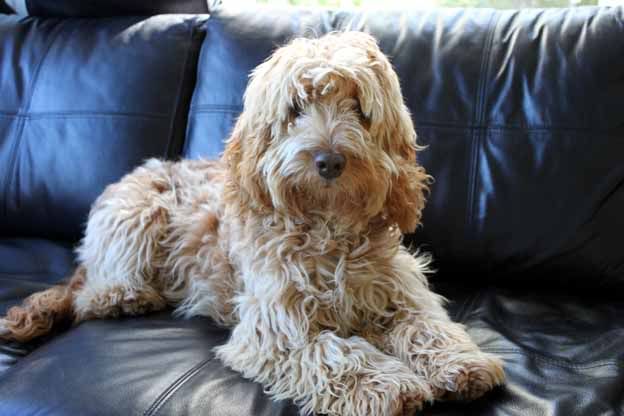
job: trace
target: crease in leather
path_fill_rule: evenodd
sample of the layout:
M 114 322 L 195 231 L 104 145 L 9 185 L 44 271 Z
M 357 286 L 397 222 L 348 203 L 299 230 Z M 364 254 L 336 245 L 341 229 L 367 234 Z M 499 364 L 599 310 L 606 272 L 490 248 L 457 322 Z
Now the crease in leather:
M 468 308 L 466 308 L 465 312 L 465 316 L 463 317 L 464 321 L 467 321 L 468 317 L 469 317 L 470 313 L 474 312 L 477 307 L 482 299 L 485 297 L 485 290 L 483 289 L 478 289 L 472 298 L 472 300 Z
M 497 318 L 495 313 L 487 315 L 493 322 L 495 331 L 509 340 L 518 346 L 517 348 L 481 347 L 482 351 L 498 354 L 517 354 L 532 358 L 532 359 L 563 368 L 582 370 L 604 367 L 608 366 L 618 368 L 624 368 L 624 362 L 619 362 L 615 360 L 592 361 L 587 363 L 581 363 L 570 360 L 548 355 L 534 348 L 525 345 L 518 340 L 507 328 L 506 324 Z M 485 295 L 485 290 L 481 289 L 470 295 L 471 296 L 466 299 L 462 303 L 456 314 L 455 319 L 458 322 L 468 326 L 469 317 L 475 310 L 481 302 Z
M 548 355 L 534 348 L 521 343 L 507 328 L 505 324 L 496 319 L 492 313 L 491 317 L 496 324 L 496 332 L 520 347 L 509 349 L 509 351 L 513 351 L 547 362 L 564 367 L 575 368 L 592 368 L 591 366 L 597 362 L 597 361 L 590 362 L 585 364 L 576 362 L 558 357 Z M 616 364 L 621 367 L 624 363 L 622 364 Z M 611 363 L 617 363 L 617 361 L 612 361 Z M 504 347 L 501 351 L 506 350 Z M 488 349 L 485 347 L 481 349 Z
M 475 292 L 462 302 L 457 311 L 454 320 L 460 323 L 465 324 L 467 318 L 474 308 L 477 302 L 477 298 L 481 298 L 482 290 L 480 290 Z
M 143 416 L 152 416 L 156 415 L 165 403 L 185 384 L 196 375 L 209 363 L 215 358 L 213 356 L 202 361 L 190 369 L 180 376 L 172 383 L 160 394 L 149 408 L 144 412 Z

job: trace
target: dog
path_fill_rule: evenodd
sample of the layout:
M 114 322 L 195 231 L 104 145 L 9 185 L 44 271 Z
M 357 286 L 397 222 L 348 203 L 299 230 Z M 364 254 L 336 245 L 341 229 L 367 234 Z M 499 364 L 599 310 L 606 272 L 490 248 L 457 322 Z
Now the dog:
M 404 103 L 398 77 L 372 36 L 359 32 L 340 32 L 313 39 L 299 38 L 280 48 L 252 72 L 244 98 L 244 106 L 220 160 L 149 161 L 104 190 L 91 208 L 84 237 L 77 249 L 78 267 L 68 282 L 30 296 L 21 306 L 12 307 L 0 321 L 0 332 L 5 339 L 23 342 L 42 336 L 65 323 L 146 313 L 174 306 L 176 316 L 205 316 L 232 330 L 229 340 L 214 351 L 223 364 L 261 384 L 272 397 L 293 400 L 303 412 L 347 416 L 408 414 L 437 399 L 475 399 L 505 381 L 502 360 L 478 349 L 461 324 L 450 321 L 442 297 L 431 291 L 427 281 L 430 259 L 426 254 L 413 254 L 401 245 L 401 235 L 417 229 L 432 179 L 415 158 L 420 149 L 409 111 Z

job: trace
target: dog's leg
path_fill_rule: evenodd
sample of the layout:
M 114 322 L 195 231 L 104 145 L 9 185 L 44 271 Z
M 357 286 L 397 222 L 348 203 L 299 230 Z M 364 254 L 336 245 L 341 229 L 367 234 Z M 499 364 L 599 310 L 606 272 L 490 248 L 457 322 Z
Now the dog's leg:
M 170 184 L 171 179 L 167 162 L 151 160 L 117 183 L 109 186 L 96 202 L 90 214 L 85 235 L 78 250 L 79 260 L 86 270 L 86 277 L 83 287 L 75 293 L 73 303 L 76 322 L 89 319 L 116 317 L 120 315 L 137 315 L 165 308 L 167 303 L 161 293 L 162 280 L 159 276 L 165 255 L 163 241 L 167 235 L 171 209 L 175 206 L 175 197 Z
M 87 279 L 86 285 L 75 293 L 73 305 L 74 311 L 74 323 L 92 319 L 116 318 L 123 315 L 134 316 L 160 310 L 165 308 L 167 303 L 161 294 L 155 289 L 147 285 L 139 288 L 123 284 L 114 284 L 100 287 L 97 283 L 91 285 Z
M 449 319 L 438 315 L 424 314 L 408 316 L 396 323 L 386 336 L 387 351 L 403 360 L 416 372 L 428 380 L 434 388 L 434 394 L 437 399 L 476 399 L 504 381 L 504 374 L 502 362 L 498 357 L 481 351 L 469 337 L 462 325 L 453 322 Z
M 384 336 L 385 351 L 403 360 L 416 372 L 431 382 L 436 398 L 445 399 L 476 399 L 504 381 L 503 364 L 498 357 L 481 351 L 471 339 L 463 326 L 450 320 L 443 306 L 443 299 L 429 290 L 424 275 L 418 271 L 422 267 L 419 260 L 402 251 L 395 260 L 400 263 L 395 270 L 402 274 L 396 279 L 399 284 L 395 301 L 399 312 L 391 328 Z
M 35 293 L 28 297 L 21 305 L 10 308 L 5 317 L 0 318 L 0 338 L 22 342 L 26 342 L 49 333 L 52 329 L 95 318 L 110 318 L 122 315 L 137 315 L 164 308 L 166 303 L 161 295 L 155 290 L 148 286 L 139 289 L 121 284 L 110 286 L 98 286 L 99 279 L 86 279 L 87 274 L 84 267 L 78 267 L 68 283 L 54 286 L 44 291 Z
M 216 349 L 217 356 L 229 367 L 262 384 L 268 393 L 279 399 L 291 399 L 301 407 L 304 414 L 315 412 L 321 414 L 347 416 L 390 416 L 407 414 L 422 407 L 423 403 L 433 399 L 429 385 L 420 377 L 412 372 L 407 365 L 396 358 L 385 354 L 360 337 L 342 338 L 330 331 L 323 331 L 313 335 L 303 330 L 307 326 L 305 317 L 289 314 L 284 303 L 262 303 L 256 299 L 240 306 L 241 318 L 228 343 Z
M 175 206 L 175 194 L 172 189 L 168 162 L 151 160 L 115 184 L 109 186 L 97 200 L 90 213 L 86 232 L 78 251 L 80 265 L 68 284 L 55 286 L 47 290 L 33 294 L 20 306 L 12 307 L 5 318 L 0 318 L 0 338 L 11 339 L 23 342 L 43 335 L 63 323 L 79 322 L 87 319 L 113 317 L 123 314 L 135 315 L 164 308 L 166 304 L 157 287 L 163 283 L 157 280 L 163 257 L 161 243 L 167 231 L 170 208 Z

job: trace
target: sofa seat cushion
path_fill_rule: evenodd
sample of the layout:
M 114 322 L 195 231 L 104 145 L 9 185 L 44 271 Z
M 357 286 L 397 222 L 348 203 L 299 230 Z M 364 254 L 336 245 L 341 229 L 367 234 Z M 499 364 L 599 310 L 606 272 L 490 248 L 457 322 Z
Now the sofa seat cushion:
M 13 343 L 0 343 L 0 413 L 15 416 L 36 414 L 61 415 L 99 415 L 124 414 L 161 415 L 297 415 L 296 407 L 290 403 L 272 401 L 262 391 L 262 387 L 225 368 L 214 356 L 212 348 L 226 341 L 229 331 L 215 326 L 209 319 L 182 320 L 171 318 L 170 310 L 144 317 L 86 322 L 68 331 L 33 344 L 21 346 Z M 492 393 L 485 399 L 469 403 L 437 403 L 426 411 L 429 415 L 488 415 L 517 414 L 538 416 L 616 414 L 621 410 L 621 390 L 624 380 L 624 305 L 621 300 L 589 299 L 553 294 L 440 286 L 438 290 L 450 299 L 449 310 L 454 319 L 466 324 L 472 337 L 484 350 L 498 354 L 504 359 L 509 385 Z M 63 276 L 72 264 L 70 247 L 39 241 L 14 240 L 0 243 L 0 259 L 15 258 L 19 263 L 8 263 L 0 296 L 0 312 L 35 290 L 40 290 Z M 10 268 L 12 264 L 23 264 L 24 271 Z
M 273 402 L 263 395 L 261 386 L 243 379 L 239 375 L 224 367 L 214 357 L 212 348 L 227 341 L 228 331 L 217 327 L 207 319 L 178 320 L 171 317 L 170 310 L 142 318 L 127 318 L 87 322 L 54 337 L 15 364 L 0 377 L 0 414 L 17 416 L 34 414 L 107 416 L 116 415 L 267 415 L 296 414 L 293 406 L 283 402 Z
M 468 404 L 443 404 L 434 406 L 431 415 L 523 415 L 532 416 L 620 414 L 622 410 L 622 386 L 624 382 L 624 323 L 621 318 L 624 313 L 624 301 L 620 298 L 570 296 L 561 294 L 540 292 L 540 288 L 511 289 L 507 290 L 481 288 L 439 287 L 440 291 L 451 300 L 450 309 L 454 319 L 465 324 L 474 340 L 486 351 L 498 354 L 504 361 L 509 384 L 485 399 Z
M 207 319 L 173 320 L 168 311 L 145 318 L 129 318 L 89 322 L 57 336 L 9 369 L 0 382 L 0 414 L 21 415 L 41 414 L 56 415 L 152 415 L 205 414 L 270 415 L 282 414 L 285 403 L 273 403 L 264 397 L 260 386 L 242 379 L 215 360 L 211 348 L 226 341 L 228 332 L 216 327 Z

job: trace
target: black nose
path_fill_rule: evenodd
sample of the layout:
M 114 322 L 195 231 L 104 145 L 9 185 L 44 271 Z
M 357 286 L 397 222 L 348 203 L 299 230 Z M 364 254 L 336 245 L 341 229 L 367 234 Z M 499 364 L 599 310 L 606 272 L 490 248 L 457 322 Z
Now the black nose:
M 340 176 L 343 171 L 346 164 L 346 158 L 342 154 L 333 152 L 323 151 L 319 151 L 315 156 L 314 161 L 320 175 L 322 177 L 326 179 L 334 179 Z

